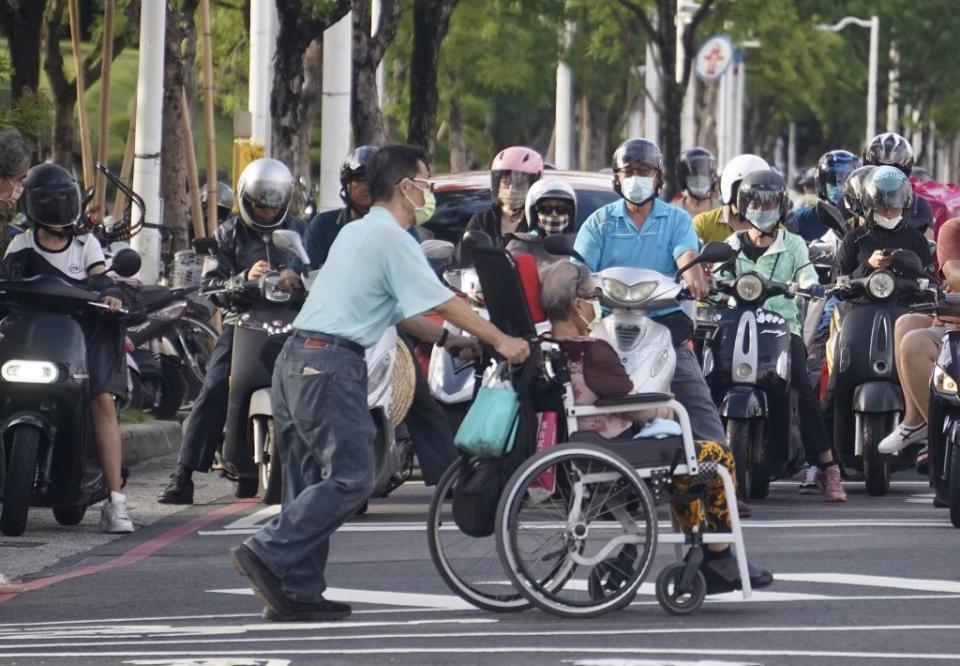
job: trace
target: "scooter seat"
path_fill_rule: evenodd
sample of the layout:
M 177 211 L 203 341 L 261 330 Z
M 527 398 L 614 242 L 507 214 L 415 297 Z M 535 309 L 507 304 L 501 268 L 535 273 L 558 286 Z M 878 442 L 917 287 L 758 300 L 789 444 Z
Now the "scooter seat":
M 630 437 L 611 439 L 606 438 L 593 431 L 577 431 L 570 436 L 570 443 L 584 443 L 598 446 L 621 457 L 636 468 L 647 467 L 671 467 L 684 462 L 685 454 L 682 436 L 677 436 L 655 439 L 636 438 Z
M 160 285 L 149 285 L 141 288 L 139 296 L 143 309 L 147 311 L 151 311 L 162 307 L 173 301 L 175 297 L 174 293 L 168 288 Z

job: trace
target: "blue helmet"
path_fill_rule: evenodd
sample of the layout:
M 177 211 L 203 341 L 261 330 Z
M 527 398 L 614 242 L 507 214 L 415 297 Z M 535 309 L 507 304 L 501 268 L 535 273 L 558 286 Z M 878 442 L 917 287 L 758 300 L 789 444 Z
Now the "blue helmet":
M 850 152 L 845 150 L 832 150 L 821 156 L 817 165 L 815 178 L 817 195 L 821 199 L 838 206 L 843 198 L 843 186 L 847 178 L 851 173 L 862 165 L 860 159 Z

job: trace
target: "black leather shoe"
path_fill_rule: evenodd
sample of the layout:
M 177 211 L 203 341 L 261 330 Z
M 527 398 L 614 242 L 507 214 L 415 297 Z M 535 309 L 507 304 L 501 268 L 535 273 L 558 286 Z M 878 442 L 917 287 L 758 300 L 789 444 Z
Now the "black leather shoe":
M 193 503 L 194 485 L 191 479 L 182 476 L 176 473 L 171 475 L 171 482 L 164 489 L 158 499 L 158 503 L 181 505 L 188 505 Z
M 305 603 L 288 600 L 289 610 L 283 613 L 277 613 L 269 607 L 263 608 L 262 617 L 267 620 L 278 622 L 313 621 L 324 621 L 339 620 L 350 616 L 352 609 L 348 604 L 324 600 L 319 603 Z
M 290 614 L 293 609 L 294 602 L 287 597 L 282 588 L 280 579 L 266 566 L 258 555 L 245 545 L 242 544 L 230 550 L 231 557 L 235 566 L 241 575 L 247 578 L 255 593 L 266 606 L 278 615 L 285 616 Z

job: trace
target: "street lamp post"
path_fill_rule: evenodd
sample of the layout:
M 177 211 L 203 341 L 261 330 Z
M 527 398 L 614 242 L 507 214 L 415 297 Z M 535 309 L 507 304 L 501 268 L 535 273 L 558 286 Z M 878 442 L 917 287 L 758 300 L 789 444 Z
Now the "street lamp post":
M 856 25 L 870 30 L 868 94 L 867 98 L 866 129 L 866 146 L 871 141 L 876 132 L 877 78 L 879 37 L 879 18 L 874 15 L 868 20 L 849 16 L 832 25 L 826 24 L 818 24 L 816 29 L 832 32 L 838 32 L 850 25 Z

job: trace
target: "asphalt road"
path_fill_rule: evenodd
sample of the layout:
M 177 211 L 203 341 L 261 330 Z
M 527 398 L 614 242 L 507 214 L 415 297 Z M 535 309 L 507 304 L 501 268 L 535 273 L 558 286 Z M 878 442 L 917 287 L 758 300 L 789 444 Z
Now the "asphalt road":
M 889 497 L 869 498 L 859 484 L 848 484 L 849 503 L 829 506 L 818 497 L 798 496 L 794 482 L 776 482 L 768 500 L 755 502 L 745 531 L 750 559 L 774 572 L 778 581 L 746 602 L 733 595 L 710 598 L 698 613 L 681 619 L 660 610 L 647 584 L 629 609 L 592 620 L 562 620 L 535 610 L 503 616 L 470 609 L 447 590 L 430 562 L 424 527 L 429 490 L 411 482 L 390 499 L 372 501 L 370 513 L 353 521 L 334 538 L 328 575 L 329 597 L 353 603 L 354 615 L 343 622 L 275 624 L 260 619 L 260 605 L 228 561 L 227 552 L 272 513 L 260 504 L 210 497 L 230 490 L 225 482 L 204 477 L 206 502 L 160 518 L 134 533 L 72 554 L 28 578 L 28 592 L 0 600 L 0 664 L 173 664 L 198 666 L 307 664 L 561 664 L 625 666 L 636 664 L 771 664 L 960 663 L 960 559 L 956 546 L 960 534 L 950 526 L 945 512 L 931 507 L 928 488 L 919 476 L 899 474 Z M 167 469 L 158 464 L 141 472 L 143 484 L 160 483 Z M 62 533 L 44 532 L 50 550 L 74 528 L 59 528 Z M 654 574 L 673 559 L 663 547 L 653 569 Z M 0 551 L 9 562 L 12 540 L 2 539 Z M 83 528 L 96 527 L 94 510 Z

